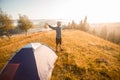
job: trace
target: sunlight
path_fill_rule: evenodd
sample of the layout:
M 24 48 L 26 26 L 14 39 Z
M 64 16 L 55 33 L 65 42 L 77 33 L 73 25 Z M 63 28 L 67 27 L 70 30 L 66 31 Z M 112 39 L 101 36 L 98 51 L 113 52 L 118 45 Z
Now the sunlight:
M 55 18 L 57 18 L 72 19 L 78 22 L 86 16 L 88 17 L 88 21 L 91 22 L 113 22 L 118 21 L 120 20 L 119 16 L 120 12 L 118 10 L 119 6 L 118 1 L 99 0 L 89 0 L 91 1 L 85 0 L 70 0 L 65 2 L 63 2 L 65 3 L 60 5 L 62 6 L 58 6 L 56 10 L 52 13 L 56 13 L 54 15 Z M 112 5 L 114 6 L 111 6 Z
M 18 19 L 18 14 L 24 14 L 28 16 L 29 16 L 30 19 L 61 19 L 76 20 L 74 21 L 78 22 L 84 18 L 86 16 L 88 17 L 88 21 L 92 23 L 97 22 L 119 22 L 120 20 L 120 14 L 119 7 L 120 9 L 119 0 L 44 0 L 35 0 L 37 1 L 31 0 L 14 0 L 10 2 L 4 1 L 0 1 L 0 8 L 1 8 L 7 12 L 8 14 L 12 15 L 13 19 Z M 25 5 L 28 3 L 29 1 L 29 5 Z

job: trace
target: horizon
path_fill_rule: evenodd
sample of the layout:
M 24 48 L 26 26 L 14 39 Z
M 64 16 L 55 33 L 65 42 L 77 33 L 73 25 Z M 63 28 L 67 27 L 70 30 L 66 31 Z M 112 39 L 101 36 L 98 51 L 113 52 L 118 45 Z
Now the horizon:
M 75 22 L 79 22 L 79 21 L 84 19 L 84 18 L 86 15 L 88 19 L 87 19 L 89 23 L 109 23 L 120 22 L 120 11 L 118 11 L 120 6 L 119 4 L 119 0 L 110 0 L 112 1 L 106 0 L 90 0 L 92 1 L 84 0 L 50 0 L 52 1 L 48 0 L 15 0 L 10 1 L 6 0 L 0 0 L 0 8 L 8 14 L 12 16 L 13 19 L 17 19 L 19 18 L 18 14 L 26 15 L 30 18 L 28 19 L 35 19 L 33 20 L 40 19 L 53 19 L 57 20 L 61 19 L 66 20 L 74 20 Z
M 57 21 L 61 21 L 62 23 L 67 24 L 70 22 L 71 23 L 72 21 L 75 21 L 76 24 L 79 24 L 81 20 L 75 21 L 75 20 L 69 19 L 69 20 L 68 19 L 30 19 L 34 23 L 35 20 L 35 24 L 37 20 L 37 23 L 39 23 L 40 21 L 44 21 L 45 22 L 47 21 L 49 22 L 49 21 L 55 21 L 56 23 Z M 87 21 L 90 24 L 114 24 L 114 23 L 119 23 L 120 24 L 120 21 L 117 21 L 117 22 L 89 22 Z M 13 21 L 15 21 L 16 22 L 18 19 L 13 19 Z M 82 19 L 83 20 L 83 19 Z M 45 21 L 44 20 L 45 20 Z

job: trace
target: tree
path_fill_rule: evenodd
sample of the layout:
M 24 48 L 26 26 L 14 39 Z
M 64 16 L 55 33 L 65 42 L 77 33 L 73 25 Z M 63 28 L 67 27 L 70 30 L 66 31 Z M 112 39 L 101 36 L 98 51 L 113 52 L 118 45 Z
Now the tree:
M 33 24 L 26 15 L 21 16 L 23 15 L 19 15 L 18 26 L 21 30 L 25 31 L 27 35 L 28 30 L 33 27 Z
M 68 28 L 71 28 L 71 25 L 69 21 L 68 26 Z
M 101 37 L 105 39 L 107 39 L 107 27 L 105 25 L 103 28 L 102 26 L 101 33 Z
M 76 25 L 75 21 L 73 20 L 72 19 L 71 28 L 74 29 L 75 29 Z
M 84 29 L 82 29 L 83 27 L 83 21 L 81 20 L 79 24 L 79 29 L 82 30 Z
M 74 20 L 72 20 L 71 25 L 71 29 L 75 28 L 74 27 L 74 23 L 75 24 Z
M 92 32 L 93 35 L 96 35 L 96 32 L 95 27 Z
M 71 25 L 69 21 L 65 28 L 68 29 L 72 28 L 71 27 Z
M 87 32 L 89 29 L 89 24 L 87 22 L 87 16 L 85 16 L 83 26 L 83 31 Z
M 10 37 L 10 31 L 14 28 L 13 21 L 11 18 L 11 16 L 1 10 L 0 11 L 0 36 L 6 35 L 9 39 Z
M 113 31 L 111 32 L 110 32 L 108 36 L 108 40 L 112 42 L 115 42 L 115 32 Z

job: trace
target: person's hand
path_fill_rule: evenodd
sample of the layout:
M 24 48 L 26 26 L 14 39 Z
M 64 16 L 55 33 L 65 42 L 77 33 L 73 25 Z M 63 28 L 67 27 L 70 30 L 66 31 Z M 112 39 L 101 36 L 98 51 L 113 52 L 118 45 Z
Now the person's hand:
M 45 27 L 47 30 L 48 26 L 48 23 L 45 23 L 44 25 L 44 29 Z

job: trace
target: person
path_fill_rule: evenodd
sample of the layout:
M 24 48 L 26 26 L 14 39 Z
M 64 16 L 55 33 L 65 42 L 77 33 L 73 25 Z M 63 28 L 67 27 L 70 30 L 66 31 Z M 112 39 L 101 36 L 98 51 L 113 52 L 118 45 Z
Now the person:
M 58 44 L 60 47 L 61 52 L 63 50 L 62 47 L 62 31 L 61 22 L 59 20 L 57 23 L 57 27 L 53 27 L 53 26 L 47 24 L 49 27 L 50 28 L 54 30 L 56 30 L 56 52 L 58 52 Z

